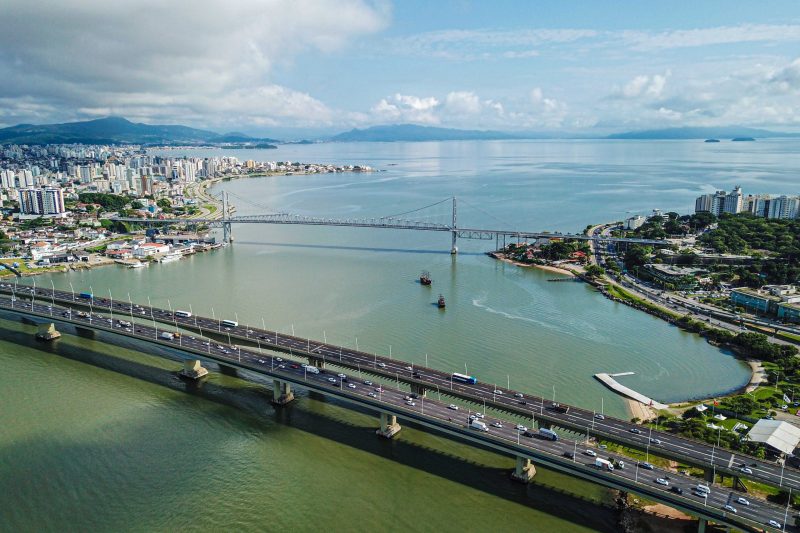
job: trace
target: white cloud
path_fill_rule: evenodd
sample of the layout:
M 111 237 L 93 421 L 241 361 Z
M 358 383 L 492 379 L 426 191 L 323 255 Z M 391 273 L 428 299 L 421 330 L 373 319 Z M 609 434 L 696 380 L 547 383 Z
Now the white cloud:
M 657 98 L 661 97 L 664 90 L 669 72 L 663 75 L 656 74 L 651 76 L 647 75 L 640 75 L 636 76 L 621 88 L 615 91 L 618 96 L 625 98 L 638 98 L 642 97 L 653 98 Z
M 294 57 L 306 51 L 322 54 L 334 53 L 359 36 L 375 33 L 387 24 L 387 10 L 356 0 L 179 0 L 162 2 L 79 0 L 41 4 L 27 0 L 4 0 L 0 22 L 0 94 L 8 105 L 5 121 L 26 114 L 31 103 L 60 109 L 64 118 L 74 118 L 74 110 L 82 109 L 85 114 L 99 114 L 109 111 L 138 119 L 172 119 L 187 122 L 187 116 L 204 124 L 241 123 L 250 119 L 267 123 L 274 120 L 323 123 L 330 120 L 331 113 L 319 100 L 275 83 L 270 78 L 276 64 L 289 64 Z
M 382 99 L 372 108 L 371 112 L 374 118 L 379 122 L 406 122 L 426 124 L 437 124 L 441 121 L 435 112 L 436 108 L 440 106 L 439 100 L 434 97 L 425 97 L 421 98 L 416 96 L 397 93 L 391 97 Z
M 478 96 L 474 93 L 470 91 L 455 91 L 448 94 L 445 99 L 445 107 L 448 112 L 455 114 L 475 114 L 481 111 L 482 105 Z

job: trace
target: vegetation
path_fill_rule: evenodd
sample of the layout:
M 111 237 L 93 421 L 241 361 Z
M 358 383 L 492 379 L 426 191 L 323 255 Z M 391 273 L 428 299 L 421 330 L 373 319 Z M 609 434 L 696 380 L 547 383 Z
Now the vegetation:
M 603 268 L 597 265 L 591 264 L 586 267 L 585 272 L 588 277 L 593 278 L 597 278 L 603 275 L 605 272 Z
M 99 204 L 105 209 L 113 211 L 117 211 L 124 208 L 129 203 L 129 199 L 125 197 L 117 195 L 104 193 L 81 193 L 79 196 L 79 200 L 84 203 Z

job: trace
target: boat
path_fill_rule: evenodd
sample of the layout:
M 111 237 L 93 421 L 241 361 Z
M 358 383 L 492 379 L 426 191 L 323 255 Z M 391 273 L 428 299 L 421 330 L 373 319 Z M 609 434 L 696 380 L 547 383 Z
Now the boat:
M 128 268 L 137 269 L 137 268 L 141 268 L 149 266 L 149 263 L 141 262 L 138 262 L 134 263 L 130 263 L 128 264 Z
M 176 252 L 174 252 L 166 254 L 159 259 L 159 262 L 164 263 L 168 263 L 180 260 L 183 256 L 180 252 L 174 253 Z
M 445 308 L 446 305 L 444 296 L 440 294 L 437 302 L 438 308 L 442 309 Z
M 422 285 L 426 285 L 427 286 L 431 285 L 432 281 L 430 274 L 428 271 L 423 271 L 420 276 L 419 280 Z

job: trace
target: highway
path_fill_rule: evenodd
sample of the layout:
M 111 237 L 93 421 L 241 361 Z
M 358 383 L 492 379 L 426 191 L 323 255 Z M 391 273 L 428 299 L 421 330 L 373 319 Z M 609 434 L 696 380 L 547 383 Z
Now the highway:
M 670 458 L 723 474 L 756 480 L 773 486 L 796 490 L 800 489 L 800 470 L 763 460 L 662 431 L 651 430 L 625 420 L 604 416 L 600 419 L 596 411 L 569 406 L 566 413 L 553 409 L 552 402 L 541 397 L 481 382 L 471 385 L 455 381 L 450 373 L 411 364 L 404 361 L 247 326 L 225 327 L 221 320 L 198 316 L 181 317 L 168 310 L 138 305 L 128 301 L 113 300 L 113 310 L 107 298 L 86 299 L 70 292 L 36 288 L 36 298 L 55 303 L 80 306 L 96 310 L 113 311 L 114 315 L 171 325 L 173 331 L 180 327 L 191 329 L 206 335 L 229 337 L 231 342 L 245 342 L 262 348 L 281 351 L 302 357 L 311 357 L 346 368 L 421 387 L 473 402 L 485 411 L 487 407 L 499 409 L 535 422 L 539 420 L 563 428 L 634 447 L 658 456 Z M 32 287 L 0 282 L 0 292 L 31 295 Z M 212 353 L 212 346 L 207 346 L 207 352 Z M 751 472 L 742 472 L 745 467 Z
M 608 453 L 597 447 L 588 447 L 583 443 L 562 438 L 556 441 L 526 435 L 515 420 L 487 415 L 482 417 L 489 429 L 485 432 L 468 428 L 468 419 L 473 413 L 438 400 L 416 397 L 396 386 L 378 383 L 353 375 L 347 376 L 330 369 L 314 374 L 292 358 L 288 359 L 253 348 L 246 348 L 189 335 L 168 339 L 161 336 L 165 329 L 128 320 L 129 316 L 110 315 L 55 306 L 45 300 L 36 301 L 18 296 L 0 297 L 0 309 L 111 333 L 168 347 L 300 385 L 403 417 L 489 447 L 518 455 L 522 453 L 537 462 L 580 477 L 612 487 L 630 491 L 724 524 L 765 528 L 773 521 L 772 530 L 798 530 L 793 526 L 785 526 L 789 510 L 751 497 L 746 504 L 738 500 L 742 494 L 710 483 L 711 494 L 704 498 L 691 489 L 699 484 L 697 479 L 663 470 L 629 462 L 625 468 L 609 471 L 596 467 L 594 455 L 608 458 Z M 724 508 L 730 504 L 736 512 Z

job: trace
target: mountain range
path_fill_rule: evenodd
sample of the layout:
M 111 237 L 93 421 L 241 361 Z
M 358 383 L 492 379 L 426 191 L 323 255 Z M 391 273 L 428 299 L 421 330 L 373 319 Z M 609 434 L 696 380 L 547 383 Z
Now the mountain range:
M 97 144 L 190 145 L 211 145 L 238 148 L 275 148 L 273 144 L 282 142 L 274 139 L 254 137 L 238 132 L 220 133 L 178 125 L 154 125 L 132 122 L 120 117 L 109 117 L 89 121 L 42 125 L 22 124 L 0 129 L 0 144 L 67 144 L 72 143 Z M 622 132 L 605 136 L 546 132 L 507 132 L 487 130 L 468 130 L 404 124 L 394 124 L 355 129 L 319 140 L 335 142 L 398 142 L 468 140 L 549 139 L 557 138 L 656 139 L 701 139 L 714 138 L 726 140 L 739 137 L 765 138 L 776 137 L 800 137 L 800 133 L 786 133 L 746 127 L 688 127 Z

